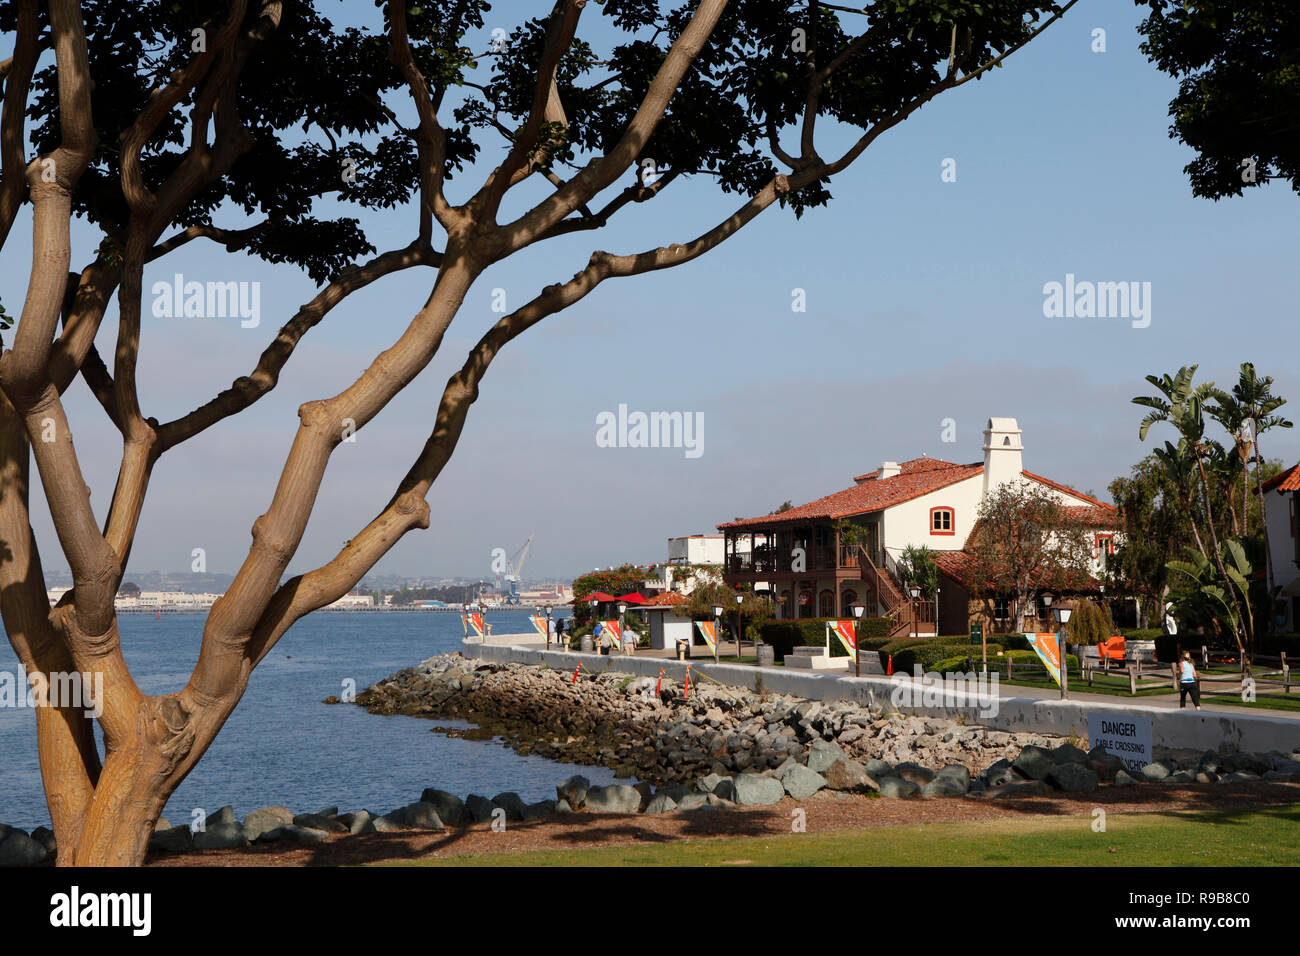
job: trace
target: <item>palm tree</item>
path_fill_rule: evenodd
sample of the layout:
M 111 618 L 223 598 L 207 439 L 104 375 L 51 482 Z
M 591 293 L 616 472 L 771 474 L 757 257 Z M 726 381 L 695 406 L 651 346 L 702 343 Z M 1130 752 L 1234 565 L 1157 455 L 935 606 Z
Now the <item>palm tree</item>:
M 1159 390 L 1160 396 L 1136 396 L 1131 402 L 1151 409 L 1139 425 L 1139 438 L 1144 441 L 1152 425 L 1162 422 L 1171 423 L 1182 437 L 1177 449 L 1188 454 L 1195 465 L 1201 481 L 1203 515 L 1211 540 L 1211 556 L 1222 581 L 1228 584 L 1232 580 L 1223 561 L 1222 548 L 1211 508 L 1209 480 L 1205 465 L 1206 458 L 1212 456 L 1211 443 L 1205 437 L 1205 408 L 1208 400 L 1216 396 L 1213 382 L 1192 385 L 1197 365 L 1181 367 L 1175 375 L 1147 375 L 1145 379 Z M 1248 647 L 1253 645 L 1253 617 L 1248 600 L 1243 613 L 1235 590 L 1230 585 L 1226 590 L 1233 604 L 1234 635 L 1245 659 Z
M 1243 473 L 1247 469 L 1250 457 L 1255 460 L 1255 483 L 1264 535 L 1267 586 L 1270 602 L 1274 596 L 1274 577 L 1263 495 L 1261 469 L 1263 462 L 1259 449 L 1259 434 L 1276 427 L 1292 428 L 1292 422 L 1274 413 L 1287 401 L 1271 392 L 1275 380 L 1270 376 L 1259 378 L 1252 362 L 1240 365 L 1239 378 L 1230 395 L 1219 391 L 1214 395 L 1219 404 L 1215 410 L 1206 409 L 1218 419 L 1221 412 L 1228 420 L 1239 422 L 1240 437 L 1233 435 L 1238 444 L 1238 453 L 1243 459 Z

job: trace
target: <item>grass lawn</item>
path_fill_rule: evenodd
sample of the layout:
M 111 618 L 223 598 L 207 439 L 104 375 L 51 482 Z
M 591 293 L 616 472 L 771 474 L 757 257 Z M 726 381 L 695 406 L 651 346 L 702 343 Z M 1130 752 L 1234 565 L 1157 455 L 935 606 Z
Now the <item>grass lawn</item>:
M 1202 703 L 1284 711 L 1293 711 L 1300 712 L 1300 694 L 1293 694 L 1289 697 L 1282 695 L 1274 697 L 1267 697 L 1262 695 L 1260 688 L 1257 688 L 1257 699 L 1252 702 L 1244 702 L 1238 694 L 1221 694 L 1210 696 L 1203 696 Z
M 1161 687 L 1139 688 L 1136 695 L 1131 694 L 1127 677 L 1105 679 L 1095 672 L 1093 685 L 1089 685 L 1081 675 L 1071 673 L 1069 677 L 1070 690 L 1085 693 L 1127 697 L 1146 697 L 1176 694 L 1167 683 Z M 1021 677 L 1007 680 L 1004 671 L 999 680 L 1000 685 L 1032 687 L 1043 689 L 1056 688 L 1056 683 L 1049 678 L 1042 680 L 1034 680 Z
M 498 866 L 743 866 L 1089 866 L 1300 866 L 1300 805 L 1246 810 L 1107 814 L 1105 833 L 1092 831 L 1092 816 L 1034 817 L 731 839 L 685 840 L 668 844 L 631 844 L 605 848 L 480 855 L 402 861 L 394 865 Z

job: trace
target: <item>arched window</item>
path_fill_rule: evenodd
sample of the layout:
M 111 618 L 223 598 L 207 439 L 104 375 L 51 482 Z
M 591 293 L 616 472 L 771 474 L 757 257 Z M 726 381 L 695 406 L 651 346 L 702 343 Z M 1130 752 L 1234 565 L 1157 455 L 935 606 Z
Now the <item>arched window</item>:
M 930 534 L 935 535 L 955 535 L 955 516 L 954 509 L 950 507 L 935 507 L 930 509 Z
M 835 595 L 833 590 L 825 589 L 819 593 L 819 617 L 828 618 L 834 617 L 835 613 Z
M 852 606 L 858 599 L 856 592 L 852 590 L 847 590 L 842 593 L 841 602 L 842 606 L 841 616 L 844 620 L 853 618 Z

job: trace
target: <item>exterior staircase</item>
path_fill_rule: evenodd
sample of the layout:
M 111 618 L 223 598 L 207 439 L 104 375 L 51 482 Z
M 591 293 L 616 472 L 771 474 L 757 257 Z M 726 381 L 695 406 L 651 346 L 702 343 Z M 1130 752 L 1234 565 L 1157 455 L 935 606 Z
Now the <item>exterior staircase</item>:
M 860 545 L 858 551 L 858 561 L 863 580 L 873 587 L 887 617 L 892 621 L 888 637 L 902 637 L 912 635 L 915 629 L 916 636 L 935 636 L 933 606 L 927 601 L 915 603 L 905 594 L 901 581 L 897 579 L 892 568 L 886 570 L 877 566 L 866 549 Z M 886 565 L 890 563 L 886 554 Z

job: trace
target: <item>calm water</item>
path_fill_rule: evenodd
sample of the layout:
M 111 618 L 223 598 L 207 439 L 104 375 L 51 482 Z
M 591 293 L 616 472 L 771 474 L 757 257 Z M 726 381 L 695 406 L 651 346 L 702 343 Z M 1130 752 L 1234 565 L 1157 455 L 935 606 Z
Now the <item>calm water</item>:
M 316 613 L 292 628 L 252 676 L 244 698 L 197 767 L 176 791 L 165 812 L 172 823 L 188 823 L 195 807 L 211 812 L 230 803 L 239 816 L 266 805 L 283 805 L 302 813 L 329 806 L 385 812 L 418 799 L 424 787 L 437 787 L 464 797 L 471 792 L 490 796 L 512 789 L 529 801 L 554 797 L 554 785 L 579 770 L 598 784 L 613 782 L 612 771 L 517 755 L 498 743 L 452 739 L 430 732 L 431 721 L 401 716 L 375 716 L 354 705 L 322 706 L 321 699 L 342 693 L 344 679 L 353 678 L 358 692 L 378 680 L 433 655 L 459 650 L 462 628 L 456 613 Z M 197 658 L 203 620 L 201 614 L 125 615 L 120 618 L 126 659 L 144 693 L 166 693 L 182 688 Z M 0 822 L 29 829 L 49 823 L 36 756 L 34 713 L 27 708 L 0 708 Z M 497 634 L 530 632 L 526 612 L 489 612 L 487 619 Z M 8 640 L 0 643 L 0 671 L 20 672 Z

